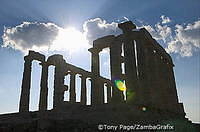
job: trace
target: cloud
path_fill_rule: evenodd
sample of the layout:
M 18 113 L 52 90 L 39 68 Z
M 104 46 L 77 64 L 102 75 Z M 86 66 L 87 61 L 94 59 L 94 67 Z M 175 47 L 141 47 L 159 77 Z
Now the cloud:
M 70 30 L 70 34 L 66 35 L 67 31 L 69 33 L 65 28 L 60 27 L 53 23 L 26 22 L 23 23 L 14 27 L 4 27 L 4 33 L 2 37 L 3 41 L 3 47 L 11 47 L 18 50 L 25 52 L 31 49 L 40 51 L 39 49 L 47 50 L 51 50 L 61 49 L 68 50 L 67 48 L 71 48 L 70 50 L 75 49 L 75 51 L 79 47 L 87 47 L 88 42 L 91 45 L 94 40 L 101 37 L 108 35 L 118 35 L 123 32 L 118 28 L 118 23 L 114 22 L 108 22 L 100 18 L 96 18 L 85 21 L 83 25 L 83 32 L 72 30 Z M 172 21 L 169 17 L 162 15 L 160 21 L 153 25 L 143 25 L 150 33 L 156 40 L 160 40 L 164 42 L 166 51 L 169 53 L 173 53 L 180 54 L 182 57 L 187 56 L 192 56 L 194 52 L 199 51 L 200 49 L 200 20 L 190 23 L 184 25 L 178 24 L 174 26 L 167 25 Z M 81 39 L 81 41 L 75 41 L 78 35 Z M 75 34 L 70 37 L 73 32 Z M 124 18 L 124 19 L 128 20 L 128 18 Z M 74 43 L 73 46 L 70 44 Z
M 176 26 L 175 34 L 176 34 L 174 38 L 170 43 L 169 41 L 168 47 L 165 49 L 170 53 L 180 53 L 181 56 L 192 56 L 194 51 L 196 51 L 200 49 L 200 20 L 195 22 L 191 24 L 190 23 L 185 26 L 185 27 L 181 25 L 176 25 L 175 28 Z
M 161 23 L 160 21 L 153 26 L 149 25 L 143 25 L 143 27 L 147 29 L 149 31 L 153 38 L 154 38 L 157 40 L 161 40 L 167 45 L 165 48 L 165 50 L 169 53 L 174 53 L 179 54 L 183 57 L 188 56 L 192 56 L 194 52 L 195 52 L 200 50 L 200 20 L 194 21 L 196 22 L 186 24 L 186 26 L 180 25 L 178 24 L 173 27 L 168 26 L 167 23 L 171 22 L 170 18 L 166 17 L 163 15 L 159 18 L 161 18 Z M 173 28 L 174 30 L 174 31 L 172 30 Z
M 154 38 L 157 40 L 163 40 L 165 43 L 169 38 L 170 40 L 172 32 L 171 28 L 166 25 L 164 25 L 164 26 L 159 23 L 158 23 L 153 27 L 149 25 L 144 25 L 143 27 L 147 29 L 153 37 Z
M 22 51 L 26 53 L 30 49 L 38 51 L 57 50 L 66 50 L 71 51 L 69 50 L 79 49 L 76 47 L 89 47 L 87 46 L 88 42 L 91 45 L 94 40 L 101 37 L 108 35 L 116 35 L 121 33 L 121 30 L 118 28 L 117 23 L 113 22 L 109 23 L 104 20 L 100 18 L 96 18 L 85 21 L 83 25 L 83 32 L 77 31 L 70 29 L 65 29 L 53 23 L 49 23 L 29 22 L 24 22 L 21 24 L 14 27 L 5 27 L 3 37 L 2 35 L 3 43 L 3 47 L 10 47 L 14 49 Z M 87 39 L 88 41 L 85 40 Z
M 157 40 L 161 40 L 165 42 L 166 42 L 172 38 L 172 29 L 167 25 L 166 24 L 166 23 L 170 23 L 171 21 L 169 17 L 165 17 L 163 14 L 160 18 L 161 18 L 161 21 L 157 22 L 154 26 L 154 27 L 150 25 L 143 25 L 143 27 L 147 29 L 153 37 L 154 38 Z
M 59 28 L 58 26 L 52 23 L 48 23 L 30 22 L 23 22 L 23 23 L 14 27 L 5 27 L 4 29 L 4 33 L 2 37 L 3 41 L 3 47 L 11 47 L 15 49 L 23 51 L 27 51 L 29 49 L 46 47 L 51 44 L 58 34 Z
M 183 57 L 188 56 L 192 56 L 194 52 L 199 50 L 200 48 L 200 21 L 196 21 L 192 23 L 188 23 L 185 27 L 177 24 L 176 26 L 172 27 L 168 25 L 172 20 L 168 17 L 162 15 L 160 21 L 157 22 L 154 26 L 148 25 L 143 25 L 150 33 L 156 40 L 159 40 L 163 41 L 166 46 L 164 47 L 168 53 L 174 53 L 179 54 Z M 100 18 L 94 18 L 96 19 L 91 19 L 85 22 L 83 26 L 84 32 L 85 33 L 87 38 L 90 42 L 92 45 L 92 41 L 100 37 L 102 37 L 108 35 L 117 35 L 123 32 L 118 28 L 117 23 L 113 22 L 109 23 L 104 20 Z
M 170 23 L 171 21 L 172 20 L 168 17 L 165 17 L 163 14 L 160 18 L 162 19 L 162 24 Z
M 186 24 L 186 26 L 180 25 L 171 26 L 167 25 L 172 21 L 169 17 L 162 15 L 160 21 L 157 22 L 154 26 L 148 25 L 143 25 L 150 33 L 153 37 L 154 38 L 159 41 L 160 40 L 164 42 L 165 46 L 165 50 L 169 53 L 173 53 L 181 55 L 183 57 L 188 56 L 192 56 L 194 52 L 199 51 L 200 49 L 200 20 L 194 21 L 196 22 Z M 96 19 L 91 19 L 85 22 L 83 26 L 84 31 L 88 40 L 91 42 L 96 39 L 107 35 L 117 35 L 123 32 L 117 27 L 117 23 L 113 22 L 109 23 L 104 20 L 100 18 L 94 18 Z
M 121 31 L 118 27 L 117 25 L 118 25 L 117 23 L 113 22 L 109 23 L 104 20 L 103 20 L 100 18 L 93 18 L 95 19 L 91 19 L 87 21 L 83 24 L 83 28 L 84 32 L 86 35 L 87 39 L 88 39 L 90 44 L 92 44 L 92 41 L 98 38 L 108 35 L 117 35 L 121 33 Z
M 126 21 L 130 21 L 129 20 L 127 17 L 124 17 L 122 18 Z

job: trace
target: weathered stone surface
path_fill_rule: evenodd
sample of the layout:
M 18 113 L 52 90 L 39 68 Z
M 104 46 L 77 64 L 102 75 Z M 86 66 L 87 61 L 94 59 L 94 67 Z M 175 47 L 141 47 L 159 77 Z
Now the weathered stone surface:
M 48 94 L 48 64 L 46 62 L 42 62 L 44 63 L 41 63 L 42 69 L 41 77 L 40 88 L 40 96 L 39 109 L 40 111 L 44 111 L 47 110 Z

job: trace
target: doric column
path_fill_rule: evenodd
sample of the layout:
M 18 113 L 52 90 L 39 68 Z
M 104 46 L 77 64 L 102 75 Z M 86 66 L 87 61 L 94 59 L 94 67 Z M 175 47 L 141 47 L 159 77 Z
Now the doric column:
M 99 62 L 100 64 L 99 59 L 99 53 L 101 50 L 95 48 L 91 48 L 88 50 L 92 53 L 92 57 L 91 60 L 92 58 L 91 62 L 92 62 L 91 68 L 93 73 L 97 76 L 101 75 L 100 74 L 100 69 Z
M 41 78 L 40 87 L 40 96 L 39 107 L 39 111 L 43 111 L 47 110 L 48 94 L 48 64 L 46 62 L 42 62 L 41 64 L 42 68 Z
M 54 81 L 54 98 L 53 103 L 54 101 L 53 105 L 54 109 L 60 109 L 62 105 L 64 96 L 63 92 L 64 93 L 63 85 L 64 87 L 64 64 L 63 62 L 59 62 L 61 63 L 57 63 L 55 66 L 55 70 Z
M 72 103 L 76 102 L 76 98 L 75 85 L 76 83 L 75 81 L 76 77 L 75 79 L 76 74 L 72 72 L 70 72 L 70 102 Z
M 116 39 L 111 45 L 110 48 L 110 66 L 111 76 L 111 80 L 113 84 L 112 98 L 112 102 L 114 103 L 118 103 L 123 101 L 123 92 L 118 89 L 115 85 L 115 83 L 114 85 L 115 80 L 122 80 L 121 76 L 122 76 L 121 60 L 122 44 L 119 40 Z
M 21 92 L 20 103 L 19 112 L 27 112 L 29 111 L 29 107 L 30 93 L 31 76 L 31 72 L 32 58 L 28 57 L 30 56 L 25 56 L 24 59 L 25 60 L 24 65 L 24 69 L 23 76 L 22 85 Z
M 80 76 L 81 80 L 81 103 L 84 105 L 86 105 L 87 98 L 86 91 L 86 81 L 87 77 L 83 75 Z
M 136 100 L 138 97 L 139 96 L 137 92 L 138 86 L 137 72 L 136 65 L 136 61 L 135 50 L 134 41 L 128 37 L 130 37 L 129 35 L 131 34 L 125 34 L 124 45 L 124 56 L 125 60 L 124 58 L 125 64 L 125 76 L 127 91 L 127 102 L 130 103 L 134 103 L 138 102 Z
M 149 73 L 148 76 L 148 80 L 147 82 L 148 88 L 150 92 L 150 97 L 149 99 L 152 106 L 153 104 L 153 107 L 158 107 L 160 105 L 161 99 L 159 97 L 161 93 L 160 92 L 160 87 L 161 89 L 160 82 L 160 70 L 161 68 L 159 62 L 160 64 L 161 59 L 158 53 L 153 51 L 154 49 L 151 47 L 148 48 L 146 54 L 147 52 L 146 57 L 149 59 L 146 61 L 147 67 L 147 73 Z
M 138 84 L 137 74 L 136 63 L 135 48 L 134 41 L 132 33 L 133 34 L 132 28 L 133 29 L 137 27 L 131 22 L 129 21 L 118 25 L 118 27 L 122 29 L 124 34 L 124 41 L 123 39 L 124 45 L 124 49 L 125 67 L 125 76 L 127 91 L 127 102 L 130 103 L 137 103 L 138 101 L 137 102 L 138 92 L 137 94 Z
M 161 86 L 162 90 L 161 89 L 161 94 L 160 98 L 162 98 L 162 104 L 164 104 L 163 107 L 163 109 L 170 109 L 170 103 L 172 103 L 171 101 L 169 87 L 169 81 L 168 83 L 169 79 L 168 70 L 167 65 L 166 58 L 162 57 L 165 55 L 162 55 L 161 63 L 160 67 L 161 71 L 160 74 L 161 72 L 160 78 L 161 76 L 162 81 L 159 82 L 161 82 Z
M 137 59 L 137 66 L 138 78 L 141 84 L 143 84 L 145 80 L 144 80 L 147 76 L 147 74 L 145 72 L 146 64 L 144 63 L 145 59 L 145 44 L 147 45 L 149 44 L 145 41 L 144 40 L 144 35 L 140 32 L 138 32 L 135 37 L 136 37 L 136 43 Z
M 98 49 L 97 49 L 92 48 L 88 50 L 92 53 L 92 60 L 91 69 L 93 76 L 92 75 L 91 90 L 91 103 L 92 105 L 99 104 L 100 104 L 99 99 L 100 101 L 99 97 L 100 99 L 99 95 L 100 95 L 99 89 L 100 91 L 99 82 L 100 84 L 99 80 L 100 72 L 99 68 L 100 70 L 99 65 L 99 54 L 100 50 Z
M 139 104 L 147 106 L 149 101 L 149 91 L 147 81 L 146 82 L 147 78 L 148 72 L 146 72 L 147 63 L 146 65 L 145 60 L 145 51 L 146 53 L 145 44 L 149 45 L 148 44 L 145 40 L 144 42 L 144 35 L 139 31 L 135 32 L 134 36 L 132 37 L 136 38 L 135 40 L 137 55 L 137 73 L 138 85 L 137 92 L 138 96 L 137 100 Z M 146 57 L 148 57 L 147 55 Z
M 153 48 L 149 43 L 149 42 L 145 40 L 144 43 L 145 45 L 143 51 L 144 49 L 144 58 L 143 62 L 145 66 L 144 71 L 144 81 L 142 87 L 143 85 L 145 89 L 142 90 L 141 97 L 142 95 L 141 101 L 143 100 L 144 105 L 149 105 L 157 107 L 156 106 L 160 100 L 159 97 L 158 99 L 159 94 L 156 94 L 160 92 L 160 87 L 158 79 L 159 79 L 159 72 L 160 66 L 159 68 L 158 61 L 160 60 L 157 55 L 156 50 L 155 52 Z M 140 75 L 139 77 L 141 77 Z
M 170 91 L 172 92 L 171 95 L 173 96 L 174 102 L 174 103 L 178 103 L 178 99 L 176 87 L 175 79 L 173 67 L 175 65 L 171 64 L 167 64 L 168 70 L 168 75 L 169 79 L 168 77 L 170 86 Z
M 135 100 L 131 97 L 136 96 L 134 97 L 136 100 L 138 84 L 137 79 L 136 62 L 135 57 L 135 50 L 134 43 L 133 41 L 129 41 L 125 40 L 124 47 L 125 66 L 126 83 L 127 91 L 127 102 L 133 103 L 134 101 Z
M 152 101 L 152 105 L 153 103 L 154 107 L 161 109 L 167 109 L 167 103 L 168 97 L 166 96 L 168 91 L 166 81 L 167 83 L 167 78 L 165 78 L 166 74 L 166 65 L 165 65 L 163 57 L 160 51 L 155 51 L 155 50 L 152 52 L 154 56 L 154 60 L 152 57 L 153 66 L 152 69 L 154 78 L 152 80 L 152 78 L 150 75 L 149 77 L 152 82 L 151 93 Z
M 184 110 L 180 103 L 178 103 L 178 97 L 176 88 L 175 79 L 173 68 L 174 64 L 173 66 L 173 63 L 167 63 L 168 75 L 167 73 L 168 77 L 168 83 L 167 81 L 168 85 L 169 93 L 168 92 L 169 102 L 169 106 L 171 107 L 169 107 L 171 111 L 176 112 L 180 114 L 185 114 L 184 111 Z
M 98 89 L 98 93 L 97 100 L 98 98 L 97 102 L 98 100 L 98 104 L 104 104 L 105 103 L 104 100 L 105 99 L 104 96 L 105 96 L 104 91 L 104 81 L 102 80 L 98 80 L 98 87 L 99 85 Z

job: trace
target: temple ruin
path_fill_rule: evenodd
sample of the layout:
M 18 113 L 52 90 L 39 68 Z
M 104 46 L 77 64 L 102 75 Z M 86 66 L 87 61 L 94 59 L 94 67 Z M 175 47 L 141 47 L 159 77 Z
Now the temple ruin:
M 178 102 L 178 99 L 174 74 L 173 68 L 174 66 L 172 59 L 165 49 L 161 47 L 145 28 L 137 29 L 135 25 L 130 21 L 119 24 L 118 26 L 124 33 L 117 36 L 111 35 L 100 38 L 93 42 L 93 47 L 88 50 L 91 54 L 91 71 L 87 71 L 68 63 L 64 60 L 62 55 L 56 54 L 47 58 L 38 52 L 30 51 L 28 55 L 24 57 L 24 68 L 20 99 L 19 112 L 22 115 L 26 115 L 27 118 L 34 118 L 37 120 L 35 128 L 39 131 L 71 130 L 71 128 L 63 128 L 63 125 L 51 125 L 54 124 L 63 124 L 69 120 L 74 120 L 84 122 L 87 124 L 97 124 L 100 122 L 128 123 L 132 122 L 149 123 L 180 120 L 189 121 L 185 118 L 185 114 L 183 104 Z M 29 113 L 30 92 L 31 82 L 31 67 L 34 60 L 39 61 L 42 68 L 40 88 L 39 110 L 37 114 L 28 115 L 25 113 Z M 104 48 L 109 48 L 111 79 L 100 76 L 100 63 L 99 54 Z M 48 66 L 55 66 L 54 79 L 53 104 L 53 110 L 47 110 L 48 102 Z M 76 102 L 76 80 L 75 76 L 80 74 L 81 82 L 81 98 L 80 102 Z M 88 78 L 91 82 L 91 105 L 86 105 L 87 99 L 87 88 L 86 81 Z M 122 91 L 116 86 L 115 81 L 120 79 L 126 86 L 126 92 Z M 70 84 L 66 85 L 63 83 L 66 75 L 70 75 Z M 69 91 L 69 101 L 64 101 L 64 91 Z M 97 128 L 91 128 L 91 132 Z M 123 64 L 125 72 L 122 72 L 123 68 Z M 107 102 L 104 101 L 106 97 Z M 74 124 L 77 126 L 78 122 Z M 106 88 L 106 95 L 105 92 L 105 86 Z M 60 121 L 63 123 L 58 123 Z M 89 126 L 81 125 L 87 127 Z
M 28 112 L 29 110 L 30 87 L 31 77 L 31 69 L 32 61 L 35 60 L 39 61 L 42 67 L 40 90 L 39 112 L 47 110 L 47 104 L 48 88 L 47 84 L 48 80 L 48 67 L 52 65 L 55 66 L 55 72 L 53 105 L 53 109 L 61 110 L 63 105 L 67 103 L 71 104 L 76 103 L 75 80 L 76 73 L 77 74 L 81 75 L 81 100 L 80 104 L 86 105 L 86 80 L 88 77 L 91 81 L 91 106 L 95 105 L 104 104 L 104 84 L 107 88 L 107 102 L 112 104 L 125 103 L 132 105 L 138 105 L 148 107 L 152 107 L 157 109 L 169 111 L 184 115 L 183 105 L 178 100 L 173 69 L 174 65 L 170 56 L 151 36 L 144 28 L 140 29 L 136 29 L 136 27 L 131 21 L 119 24 L 119 28 L 123 30 L 123 34 L 117 36 L 111 35 L 98 39 L 93 42 L 93 47 L 88 50 L 91 54 L 92 57 L 91 62 L 91 72 L 85 70 L 67 63 L 63 58 L 63 56 L 57 54 L 51 56 L 46 60 L 44 55 L 30 50 L 28 55 L 24 57 L 24 69 L 21 94 L 19 112 Z M 111 80 L 105 78 L 100 76 L 99 52 L 106 48 L 110 48 L 110 62 Z M 126 93 L 130 93 L 125 101 L 123 97 L 123 91 L 121 91 L 115 86 L 114 82 L 116 79 L 125 81 L 127 89 Z M 69 101 L 64 103 L 64 91 L 69 90 L 70 94 L 70 99 Z M 64 85 L 64 77 L 69 74 L 70 76 L 70 85 L 68 86 Z M 124 63 L 125 69 L 125 74 L 122 73 L 122 63 Z M 124 54 L 122 57 L 122 48 L 124 50 Z M 130 94 L 134 94 L 133 97 L 129 97 Z

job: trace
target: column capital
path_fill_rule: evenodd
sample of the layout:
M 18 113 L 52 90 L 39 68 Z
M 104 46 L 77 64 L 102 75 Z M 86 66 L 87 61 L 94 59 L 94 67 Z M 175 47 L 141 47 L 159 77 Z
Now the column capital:
M 78 76 L 81 78 L 84 79 L 88 78 L 87 77 L 87 76 L 82 74 Z
M 26 62 L 30 62 L 34 59 L 28 55 L 26 56 L 24 56 L 24 61 Z
M 40 62 L 39 65 L 43 66 L 47 66 L 50 65 L 46 62 Z
M 67 72 L 71 75 L 74 75 L 74 77 L 77 73 L 73 71 L 71 71 Z
M 95 48 L 91 48 L 87 50 L 93 54 L 99 54 L 99 53 L 102 49 Z
M 112 83 L 110 82 L 105 82 L 105 84 L 107 87 L 111 87 L 112 85 Z

